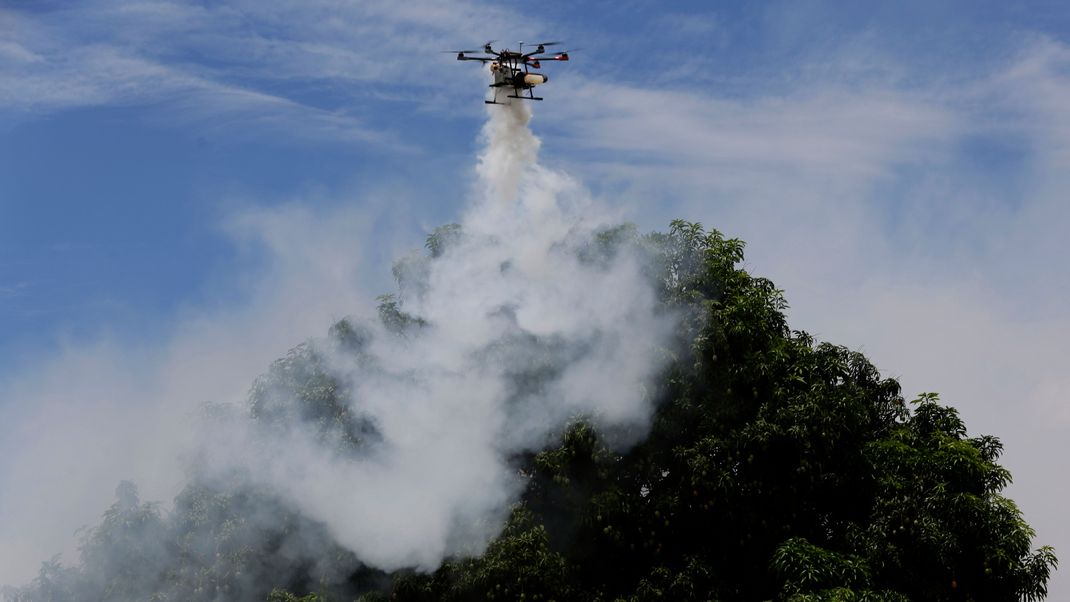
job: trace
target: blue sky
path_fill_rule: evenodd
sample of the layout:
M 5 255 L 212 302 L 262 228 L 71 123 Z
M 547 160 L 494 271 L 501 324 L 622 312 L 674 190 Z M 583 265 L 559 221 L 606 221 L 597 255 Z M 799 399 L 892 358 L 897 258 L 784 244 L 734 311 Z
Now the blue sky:
M 671 12 L 641 3 L 548 3 L 534 15 L 498 4 L 451 9 L 414 5 L 410 14 L 352 3 L 275 4 L 271 11 L 239 3 L 92 2 L 14 2 L 3 14 L 11 38 L 3 45 L 5 94 L 0 109 L 0 208 L 0 304 L 0 359 L 6 364 L 61 337 L 90 335 L 100 327 L 149 329 L 185 303 L 203 303 L 225 292 L 227 271 L 239 269 L 234 248 L 216 227 L 229 201 L 270 205 L 312 195 L 320 202 L 340 202 L 383 181 L 411 185 L 413 197 L 425 197 L 411 230 L 449 219 L 460 204 L 482 114 L 474 89 L 478 70 L 432 52 L 445 47 L 477 45 L 481 37 L 562 36 L 586 48 L 564 71 L 565 82 L 539 116 L 548 137 L 547 160 L 636 161 L 673 165 L 689 148 L 668 157 L 658 149 L 617 148 L 597 140 L 588 149 L 569 144 L 576 116 L 617 128 L 652 99 L 638 99 L 609 116 L 593 97 L 618 91 L 628 101 L 643 91 L 683 93 L 693 112 L 726 102 L 743 107 L 831 83 L 864 95 L 867 87 L 897 95 L 983 78 L 1039 35 L 1055 41 L 1070 17 L 1053 2 L 1028 9 L 996 3 L 882 8 L 818 2 L 740 6 L 679 5 Z M 1016 132 L 980 132 L 962 141 L 954 159 L 993 187 L 1009 187 L 1004 200 L 1013 203 L 1026 145 Z M 886 187 L 890 229 L 902 224 L 894 208 L 914 174 L 907 164 L 898 182 Z M 665 223 L 662 199 L 651 199 L 650 226 Z M 568 90 L 568 82 L 589 78 L 581 91 Z
M 0 452 L 30 440 L 42 417 L 73 416 L 48 386 L 97 387 L 76 375 L 126 373 L 154 358 L 258 346 L 231 380 L 245 382 L 273 356 L 390 289 L 389 261 L 421 243 L 427 230 L 458 217 L 472 183 L 478 131 L 485 118 L 480 70 L 436 51 L 500 40 L 559 38 L 578 48 L 571 63 L 547 67 L 551 77 L 532 125 L 543 141 L 542 162 L 567 172 L 643 228 L 663 228 L 675 217 L 697 220 L 748 241 L 748 266 L 787 289 L 793 326 L 864 351 L 911 392 L 934 390 L 961 409 L 973 431 L 1001 435 L 1016 482 L 1011 491 L 1039 532 L 1037 543 L 1070 549 L 1070 529 L 1060 515 L 1067 486 L 1052 476 L 1070 449 L 1069 377 L 1070 283 L 1064 240 L 1070 221 L 1070 11 L 1063 2 L 924 2 L 612 3 L 346 2 L 337 0 L 185 2 L 145 1 L 13 2 L 0 7 L 0 394 Z M 0 462 L 0 483 L 19 483 L 18 455 Z M 349 276 L 360 280 L 360 290 L 326 294 Z M 1069 590 L 1056 575 L 1052 599 Z M 25 507 L 11 496 L 0 508 Z M 227 332 L 226 340 L 198 333 Z

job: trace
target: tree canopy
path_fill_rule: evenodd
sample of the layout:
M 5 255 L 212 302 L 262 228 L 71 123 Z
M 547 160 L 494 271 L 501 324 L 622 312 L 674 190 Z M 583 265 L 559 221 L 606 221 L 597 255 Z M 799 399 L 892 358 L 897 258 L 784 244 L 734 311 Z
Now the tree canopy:
M 79 568 L 47 562 L 32 585 L 7 592 L 9 600 L 268 599 L 276 602 L 334 600 L 724 600 L 993 601 L 1042 599 L 1056 560 L 1052 548 L 1031 549 L 1034 534 L 1013 502 L 1001 494 L 1011 475 L 997 463 L 1002 447 L 994 436 L 971 437 L 956 410 L 929 393 L 907 403 L 896 380 L 884 378 L 862 354 L 788 328 L 784 293 L 742 267 L 744 243 L 678 220 L 667 233 L 640 234 L 631 225 L 605 230 L 583 249 L 584 261 L 604 261 L 626 248 L 640 251 L 665 311 L 680 316 L 667 367 L 651 392 L 656 408 L 648 436 L 627 450 L 616 450 L 592 422 L 578 415 L 550 448 L 512 460 L 528 482 L 505 527 L 480 557 L 449 559 L 432 574 L 406 570 L 388 574 L 365 567 L 323 532 L 319 551 L 293 547 L 286 538 L 303 519 L 265 492 L 236 478 L 229 487 L 193 482 L 167 517 L 138 499 L 133 485 L 123 484 L 100 525 L 85 532 Z M 326 342 L 303 344 L 281 359 L 252 387 L 248 416 L 267 425 L 280 420 L 308 420 L 344 450 L 358 450 L 376 437 L 375 428 L 347 409 L 344 385 L 333 380 L 316 347 L 327 343 L 359 354 L 365 334 L 345 319 L 332 327 Z M 427 255 L 398 266 L 394 274 L 420 273 L 420 262 L 437 261 L 464 232 L 448 225 L 430 236 Z M 380 318 L 398 337 L 424 326 L 422 318 L 405 313 L 395 296 L 381 297 Z M 270 532 L 247 533 L 246 514 L 267 508 L 285 518 Z

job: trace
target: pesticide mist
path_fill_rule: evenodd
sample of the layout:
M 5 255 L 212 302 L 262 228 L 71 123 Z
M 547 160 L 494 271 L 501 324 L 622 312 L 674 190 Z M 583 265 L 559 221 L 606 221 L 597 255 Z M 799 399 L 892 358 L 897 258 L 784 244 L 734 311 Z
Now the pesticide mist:
M 215 459 L 207 468 L 248 470 L 253 480 L 271 488 L 306 516 L 325 525 L 332 536 L 365 563 L 387 571 L 410 566 L 432 571 L 446 555 L 479 553 L 498 530 L 525 482 L 508 463 L 511 456 L 543 447 L 571 420 L 583 417 L 619 434 L 621 446 L 642 436 L 651 408 L 642 386 L 659 366 L 655 358 L 670 325 L 667 317 L 658 314 L 655 296 L 637 258 L 621 254 L 608 261 L 584 261 L 582 251 L 607 223 L 599 219 L 592 201 L 576 183 L 535 163 L 539 143 L 527 126 L 530 113 L 526 106 L 492 107 L 484 133 L 487 146 L 478 163 L 483 192 L 458 226 L 441 227 L 430 239 L 430 257 L 416 253 L 395 264 L 399 293 L 383 300 L 380 319 L 347 319 L 343 341 L 313 343 L 323 370 L 344 390 L 345 419 L 326 429 L 308 421 L 278 421 L 296 428 L 254 430 L 212 438 L 225 446 L 206 442 Z M 253 407 L 263 415 L 286 412 L 297 406 L 269 382 L 261 382 L 261 402 Z
M 331 335 L 301 343 L 253 383 L 248 400 L 223 399 L 202 409 L 193 444 L 181 453 L 190 481 L 167 516 L 139 500 L 135 486 L 124 482 L 102 524 L 83 533 L 80 566 L 47 565 L 34 585 L 6 591 L 16 601 L 106 594 L 117 599 L 135 599 L 147 592 L 169 591 L 168 598 L 244 599 L 262 596 L 266 578 L 285 583 L 289 574 L 314 574 L 323 588 L 361 567 L 389 571 L 407 567 L 432 572 L 446 557 L 477 555 L 496 536 L 527 482 L 514 459 L 550 445 L 575 420 L 591 421 L 620 449 L 643 438 L 653 407 L 645 386 L 663 365 L 674 317 L 661 308 L 641 256 L 624 248 L 597 253 L 597 238 L 617 224 L 572 178 L 537 165 L 539 141 L 529 129 L 530 109 L 522 103 L 490 107 L 477 168 L 478 186 L 460 222 L 435 229 L 425 251 L 413 252 L 394 263 L 397 292 L 380 298 L 377 310 L 322 326 Z M 117 540 L 109 530 L 119 520 L 138 526 Z

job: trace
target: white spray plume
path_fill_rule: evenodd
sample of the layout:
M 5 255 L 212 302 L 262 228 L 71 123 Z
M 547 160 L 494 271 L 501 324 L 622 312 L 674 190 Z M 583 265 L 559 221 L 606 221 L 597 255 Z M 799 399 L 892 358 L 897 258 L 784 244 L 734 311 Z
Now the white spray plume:
M 537 165 L 539 142 L 528 127 L 530 108 L 519 104 L 489 107 L 476 192 L 461 221 L 431 258 L 413 255 L 400 261 L 397 308 L 421 322 L 400 335 L 372 315 L 357 275 L 360 257 L 353 243 L 372 221 L 348 211 L 319 217 L 297 208 L 249 212 L 230 229 L 241 238 L 264 244 L 272 264 L 247 309 L 195 316 L 180 323 L 177 334 L 152 355 L 114 345 L 79 348 L 1 393 L 34 415 L 20 422 L 18 470 L 8 472 L 0 506 L 11 519 L 0 531 L 0 557 L 47 559 L 65 535 L 101 514 L 118 479 L 134 478 L 148 499 L 168 500 L 184 477 L 180 458 L 189 458 L 195 481 L 228 490 L 237 473 L 317 526 L 286 534 L 290 553 L 344 571 L 329 559 L 323 531 L 367 565 L 387 570 L 409 567 L 432 571 L 447 556 L 478 554 L 497 533 L 526 484 L 510 459 L 552 443 L 579 416 L 616 433 L 615 444 L 627 446 L 645 433 L 652 408 L 643 385 L 661 368 L 659 351 L 672 330 L 671 317 L 659 312 L 653 288 L 629 249 L 592 260 L 584 255 L 599 231 L 620 223 L 569 177 Z M 215 417 L 205 421 L 197 438 L 188 436 L 188 418 L 202 401 L 239 403 L 253 376 L 287 348 L 349 311 L 362 342 L 358 353 L 323 339 L 312 344 L 337 383 L 348 413 L 366 422 L 374 432 L 359 453 L 342 453 L 299 415 L 301 399 L 274 399 L 294 415 L 268 428 L 260 421 Z M 239 506 L 251 534 L 279 529 L 278 505 Z M 28 566 L 0 574 L 0 581 L 25 582 Z M 251 574 L 243 591 L 254 592 L 263 585 Z M 228 599 L 255 597 L 230 590 Z M 144 567 L 163 576 L 168 566 Z M 85 365 L 91 379 L 70 368 Z M 97 411 L 97 421 L 80 419 Z M 105 456 L 87 450 L 112 450 Z M 49 428 L 30 432 L 36 423 Z
M 489 117 L 481 132 L 486 148 L 479 158 L 477 172 L 483 185 L 483 201 L 496 200 L 504 204 L 514 200 L 522 177 L 536 164 L 540 143 L 529 127 L 532 114 L 529 106 L 522 102 L 488 106 Z
M 415 283 L 402 282 L 399 307 L 424 323 L 402 337 L 371 321 L 360 325 L 371 334 L 359 362 L 344 352 L 330 355 L 332 375 L 347 385 L 349 410 L 375 426 L 378 442 L 366 456 L 341 456 L 319 443 L 313 433 L 291 429 L 281 446 L 276 432 L 270 442 L 258 441 L 256 430 L 234 439 L 216 456 L 229 458 L 274 489 L 309 518 L 323 522 L 335 539 L 367 564 L 387 570 L 411 566 L 433 571 L 447 555 L 479 553 L 500 529 L 509 507 L 518 497 L 525 483 L 508 461 L 512 455 L 544 447 L 579 415 L 605 427 L 625 427 L 642 436 L 652 410 L 643 385 L 660 367 L 655 351 L 670 331 L 669 318 L 658 313 L 656 298 L 635 257 L 623 252 L 609 262 L 583 261 L 579 252 L 607 222 L 596 215 L 593 200 L 569 178 L 536 165 L 539 142 L 526 125 L 531 114 L 525 105 L 491 106 L 478 170 L 482 195 L 467 209 L 459 235 L 437 259 L 417 263 Z M 518 386 L 516 374 L 543 370 L 536 386 Z

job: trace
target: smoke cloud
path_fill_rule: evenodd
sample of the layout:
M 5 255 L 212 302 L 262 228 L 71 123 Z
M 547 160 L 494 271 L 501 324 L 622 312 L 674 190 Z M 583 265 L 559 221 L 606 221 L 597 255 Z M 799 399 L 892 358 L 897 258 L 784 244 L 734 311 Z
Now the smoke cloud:
M 235 482 L 267 492 L 302 520 L 289 541 L 295 558 L 315 558 L 325 536 L 362 564 L 387 571 L 407 567 L 433 571 L 447 556 L 478 554 L 497 533 L 526 483 L 512 461 L 520 454 L 545 448 L 575 419 L 590 420 L 612 434 L 610 444 L 626 447 L 643 436 L 653 408 L 644 386 L 659 368 L 674 322 L 660 307 L 641 258 L 625 248 L 599 255 L 588 252 L 600 233 L 619 223 L 574 180 L 537 164 L 539 141 L 529 129 L 530 108 L 519 103 L 489 108 L 477 170 L 478 185 L 460 223 L 438 229 L 428 242 L 429 252 L 406 256 L 396 263 L 397 294 L 382 299 L 377 317 L 357 294 L 358 262 L 350 257 L 352 232 L 342 228 L 316 232 L 318 221 L 295 209 L 267 215 L 256 213 L 236 221 L 237 231 L 267 243 L 283 268 L 264 288 L 284 291 L 233 327 L 234 315 L 196 321 L 202 333 L 217 325 L 236 340 L 212 355 L 206 381 L 215 392 L 185 385 L 205 365 L 179 355 L 203 351 L 185 338 L 160 357 L 131 393 L 107 382 L 99 395 L 153 395 L 153 387 L 166 385 L 163 398 L 194 397 L 163 413 L 145 412 L 152 424 L 133 423 L 127 430 L 157 433 L 176 428 L 184 434 L 164 437 L 177 460 L 161 463 L 172 482 L 179 471 L 203 485 L 225 489 Z M 346 314 L 354 315 L 335 326 L 335 336 L 309 341 L 254 384 L 251 405 L 243 405 L 234 381 L 251 382 L 249 364 L 267 365 L 265 349 L 279 358 L 278 337 L 254 350 L 244 328 L 267 333 L 296 315 L 298 328 Z M 282 376 L 313 357 L 342 419 L 331 422 L 312 415 Z M 228 402 L 231 409 L 207 412 L 208 419 L 189 420 L 191 409 L 204 400 Z M 300 302 L 284 292 L 293 284 L 320 300 L 302 315 Z M 275 525 L 281 518 L 260 506 L 245 519 Z M 309 245 L 282 233 L 292 221 L 308 237 Z M 102 366 L 97 379 L 120 378 L 123 366 Z M 284 329 L 292 345 L 316 329 L 295 337 L 293 325 Z M 91 435 L 80 442 L 92 449 Z
M 493 107 L 483 134 L 488 144 L 478 166 L 483 194 L 471 205 L 457 230 L 448 230 L 439 258 L 404 258 L 397 267 L 400 292 L 394 302 L 403 318 L 417 324 L 399 335 L 380 321 L 351 319 L 361 334 L 359 354 L 321 344 L 331 375 L 345 384 L 349 412 L 371 426 L 375 442 L 356 456 L 338 454 L 310 429 L 288 429 L 280 446 L 277 431 L 268 431 L 271 441 L 256 441 L 265 431 L 254 430 L 216 455 L 251 471 L 252 477 L 279 492 L 303 514 L 325 524 L 337 541 L 366 563 L 386 571 L 411 566 L 433 571 L 447 555 L 478 553 L 496 533 L 525 483 L 508 462 L 516 454 L 542 448 L 572 419 L 583 416 L 609 428 L 641 434 L 651 409 L 642 385 L 660 365 L 652 358 L 669 331 L 669 318 L 658 313 L 656 299 L 637 258 L 622 255 L 607 263 L 583 261 L 581 250 L 606 223 L 596 216 L 593 202 L 574 181 L 535 164 L 539 141 L 526 126 L 531 114 L 526 106 Z

